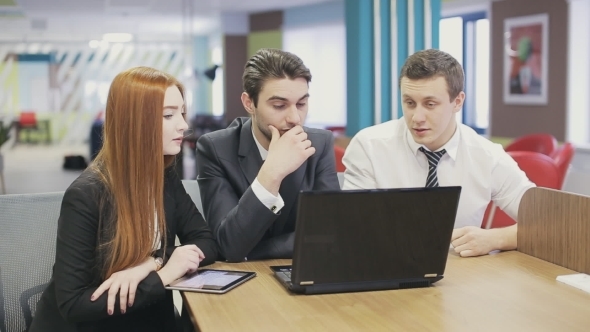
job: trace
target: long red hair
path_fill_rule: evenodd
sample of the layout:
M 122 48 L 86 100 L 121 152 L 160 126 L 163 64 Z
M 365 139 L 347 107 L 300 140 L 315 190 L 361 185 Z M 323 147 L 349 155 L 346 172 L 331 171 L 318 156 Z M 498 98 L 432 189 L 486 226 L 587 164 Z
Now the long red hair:
M 166 225 L 163 198 L 165 168 L 173 164 L 174 156 L 164 156 L 162 130 L 164 98 L 166 90 L 171 86 L 177 86 L 184 99 L 184 89 L 181 83 L 169 74 L 149 67 L 135 67 L 117 75 L 111 84 L 107 100 L 103 137 L 103 145 L 91 167 L 99 176 L 108 191 L 104 202 L 112 206 L 112 215 L 101 216 L 100 224 L 105 228 L 99 232 L 107 237 L 105 241 L 99 241 L 99 249 L 102 253 L 102 272 L 105 279 L 114 273 L 141 263 L 153 252 L 155 242 L 161 241 L 162 248 L 166 247 Z M 158 230 L 159 238 L 155 237 Z

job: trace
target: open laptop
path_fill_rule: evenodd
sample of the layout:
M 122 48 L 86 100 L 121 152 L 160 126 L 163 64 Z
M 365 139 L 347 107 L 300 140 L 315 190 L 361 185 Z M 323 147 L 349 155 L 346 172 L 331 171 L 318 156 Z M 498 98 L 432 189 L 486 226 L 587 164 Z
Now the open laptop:
M 293 258 L 292 266 L 272 266 L 275 276 L 290 290 L 297 293 L 312 294 L 423 287 L 429 286 L 443 277 L 460 195 L 461 187 L 387 189 L 339 191 L 317 191 L 301 192 L 299 198 Z

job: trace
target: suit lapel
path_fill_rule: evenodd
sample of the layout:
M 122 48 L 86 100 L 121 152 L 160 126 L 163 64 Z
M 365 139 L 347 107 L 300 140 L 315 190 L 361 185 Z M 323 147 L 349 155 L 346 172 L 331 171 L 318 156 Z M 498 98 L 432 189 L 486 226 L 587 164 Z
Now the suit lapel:
M 239 148 L 238 151 L 240 167 L 249 184 L 252 184 L 258 173 L 261 167 L 263 162 L 257 147 L 253 138 L 252 129 L 252 120 L 248 119 L 243 123 L 240 134 Z

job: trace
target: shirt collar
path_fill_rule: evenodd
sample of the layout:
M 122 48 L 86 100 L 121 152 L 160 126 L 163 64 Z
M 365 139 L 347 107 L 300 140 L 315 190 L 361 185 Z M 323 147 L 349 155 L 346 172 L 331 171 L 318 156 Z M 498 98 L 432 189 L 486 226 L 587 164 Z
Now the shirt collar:
M 254 124 L 253 123 L 252 130 L 252 135 L 255 142 L 259 151 L 261 158 L 263 161 L 267 158 L 268 152 L 259 142 L 255 136 L 253 128 Z
M 456 160 L 457 154 L 460 138 L 460 126 L 458 123 L 455 132 L 449 141 L 436 151 L 439 151 L 445 149 L 447 154 L 449 155 L 451 159 Z M 413 138 L 410 131 L 406 124 L 405 127 L 405 131 L 406 131 L 405 135 L 408 145 L 416 157 L 419 151 L 419 147 L 423 147 L 423 145 L 416 143 Z M 428 151 L 429 149 L 424 146 Z M 405 120 L 403 120 L 405 124 Z

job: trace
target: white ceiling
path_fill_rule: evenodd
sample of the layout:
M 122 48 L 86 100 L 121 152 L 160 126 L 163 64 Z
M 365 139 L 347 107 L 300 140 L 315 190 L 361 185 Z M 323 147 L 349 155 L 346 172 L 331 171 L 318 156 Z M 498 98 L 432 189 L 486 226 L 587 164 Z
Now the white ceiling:
M 160 0 L 0 0 L 0 42 L 28 42 L 85 41 L 93 39 L 100 39 L 103 33 L 112 32 L 125 32 L 134 33 L 136 41 L 168 41 L 181 40 L 184 32 L 192 25 L 193 34 L 206 34 L 220 30 L 219 21 L 221 13 L 249 13 L 280 9 L 335 0 Z M 190 18 L 191 6 L 193 14 L 191 23 Z

